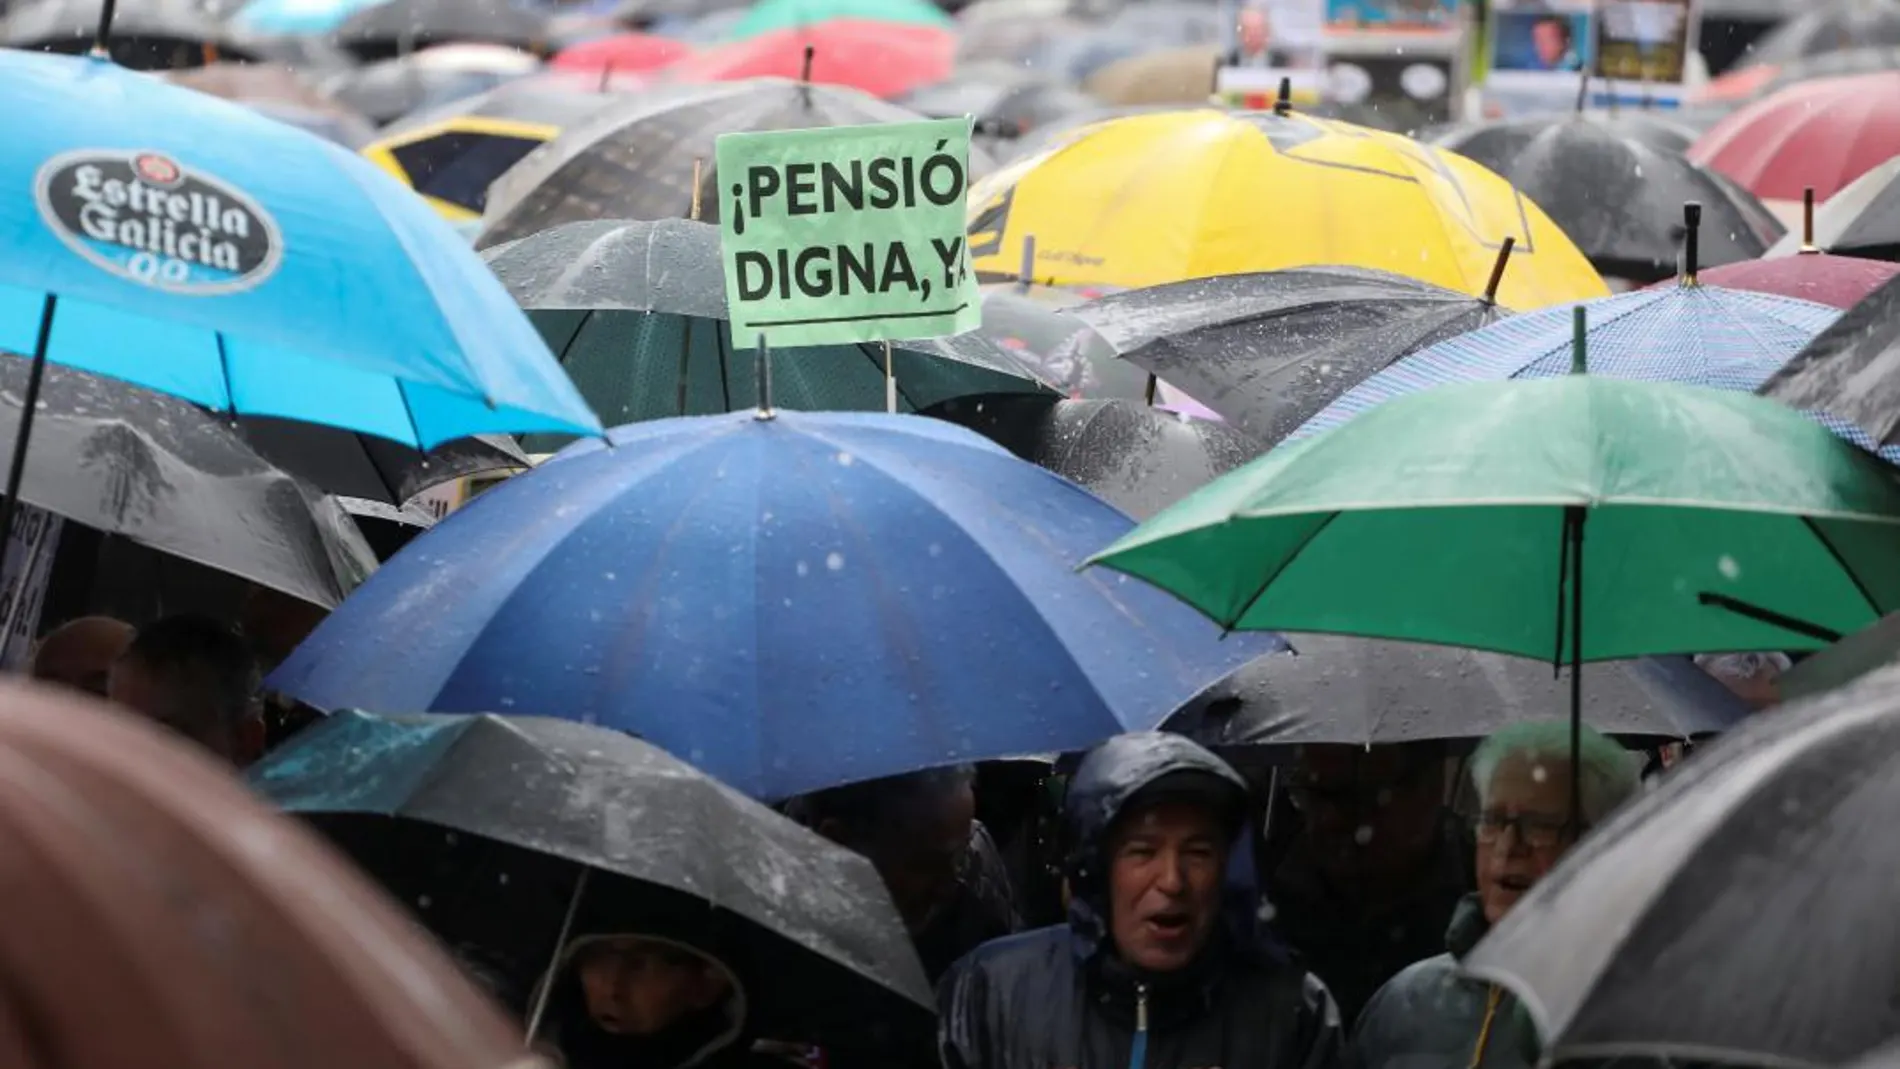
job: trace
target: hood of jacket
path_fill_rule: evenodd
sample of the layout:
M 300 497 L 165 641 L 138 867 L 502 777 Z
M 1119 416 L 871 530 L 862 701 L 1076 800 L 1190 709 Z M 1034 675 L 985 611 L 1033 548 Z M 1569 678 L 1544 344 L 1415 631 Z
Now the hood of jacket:
M 543 990 L 547 992 L 540 1033 L 561 1052 L 566 1069 L 594 1069 L 602 1063 L 659 1064 L 669 1069 L 691 1069 L 736 1046 L 746 1037 L 747 992 L 733 971 L 706 951 L 681 941 L 643 933 L 625 932 L 582 935 L 570 940 L 548 971 L 542 976 L 528 1005 L 541 1004 Z M 733 993 L 714 1008 L 690 1015 L 655 1039 L 610 1036 L 596 1026 L 588 1012 L 574 960 L 590 946 L 617 939 L 637 939 L 649 943 L 661 944 L 700 956 L 722 971 Z

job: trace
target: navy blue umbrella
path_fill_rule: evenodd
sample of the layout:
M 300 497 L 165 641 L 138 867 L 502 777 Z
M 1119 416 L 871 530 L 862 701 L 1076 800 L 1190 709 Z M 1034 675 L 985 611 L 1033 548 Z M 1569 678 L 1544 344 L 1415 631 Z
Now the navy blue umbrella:
M 770 799 L 945 763 L 1084 748 L 1114 733 L 1151 728 L 1208 684 L 1275 646 L 1274 636 L 1220 636 L 1200 615 L 1139 581 L 1075 566 L 1133 526 L 1127 517 L 1080 488 L 956 426 L 908 415 L 783 413 L 767 419 L 748 413 L 639 423 L 569 448 L 541 467 L 485 493 L 386 564 L 273 675 L 271 686 L 317 707 L 534 714 L 593 722 L 639 734 L 755 797 Z

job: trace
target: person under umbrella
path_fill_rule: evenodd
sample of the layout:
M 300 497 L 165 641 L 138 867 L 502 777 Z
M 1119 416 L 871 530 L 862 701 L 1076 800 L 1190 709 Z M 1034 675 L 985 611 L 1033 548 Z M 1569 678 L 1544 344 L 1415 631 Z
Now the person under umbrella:
M 112 701 L 165 727 L 239 769 L 261 756 L 265 742 L 265 725 L 256 698 L 259 676 L 257 664 L 244 640 L 223 623 L 200 615 L 177 615 L 141 627 L 109 671 L 107 695 Z
M 1251 934 L 1254 903 L 1224 894 L 1229 855 L 1246 827 L 1246 783 L 1226 763 L 1184 737 L 1156 732 L 1115 736 L 1085 757 L 1071 782 L 1065 806 L 1068 878 L 1072 892 L 1069 923 L 986 944 L 954 966 L 939 987 L 945 1069 L 1027 1069 L 1044 1066 L 1263 1069 L 1325 1069 L 1340 1056 L 1339 1012 L 1322 983 Z
M 42 639 L 34 652 L 28 673 L 33 679 L 57 684 L 103 698 L 107 696 L 109 674 L 113 665 L 134 639 L 134 626 L 115 618 L 94 615 L 77 618 L 55 628 Z
M 1583 728 L 1579 760 L 1572 764 L 1572 726 L 1560 720 L 1513 724 L 1490 737 L 1477 751 L 1470 766 L 1481 809 L 1475 823 L 1477 891 L 1460 902 L 1446 935 L 1446 953 L 1413 964 L 1378 990 L 1359 1017 L 1352 1039 L 1356 1064 L 1366 1069 L 1387 1069 L 1424 1064 L 1481 1068 L 1537 1064 L 1538 1042 L 1528 1020 L 1502 988 L 1469 978 L 1460 973 L 1460 961 L 1557 863 L 1578 838 L 1639 791 L 1638 765 L 1629 753 L 1592 729 Z M 1581 825 L 1570 817 L 1573 767 L 1581 771 Z

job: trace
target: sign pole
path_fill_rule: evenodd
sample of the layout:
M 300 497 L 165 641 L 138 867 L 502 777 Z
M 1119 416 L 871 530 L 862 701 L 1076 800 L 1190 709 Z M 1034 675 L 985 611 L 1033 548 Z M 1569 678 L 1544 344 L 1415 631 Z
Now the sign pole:
M 677 416 L 687 415 L 690 360 L 693 331 L 693 317 L 684 317 L 678 365 L 678 378 L 676 390 L 676 402 Z M 703 158 L 695 158 L 693 162 L 691 197 L 689 211 L 689 220 L 698 221 L 701 215 Z
M 765 335 L 762 331 L 757 338 L 756 350 L 757 360 L 758 410 L 755 418 L 763 421 L 775 418 L 772 401 L 771 367 L 768 344 Z
M 886 412 L 894 414 L 898 411 L 897 404 L 898 396 L 894 373 L 893 352 L 891 342 L 887 339 L 882 342 L 885 377 L 886 395 Z

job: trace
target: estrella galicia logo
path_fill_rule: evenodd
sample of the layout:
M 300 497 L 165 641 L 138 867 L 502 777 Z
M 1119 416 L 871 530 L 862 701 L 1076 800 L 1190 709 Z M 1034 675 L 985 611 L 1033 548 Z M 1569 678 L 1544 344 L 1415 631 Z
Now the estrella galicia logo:
M 277 268 L 283 256 L 282 236 L 273 218 L 245 192 L 202 171 L 195 171 L 156 151 L 99 150 L 70 151 L 47 161 L 38 172 L 34 192 L 43 221 L 67 247 L 100 268 L 137 283 L 179 295 L 212 295 L 243 291 L 264 282 Z

